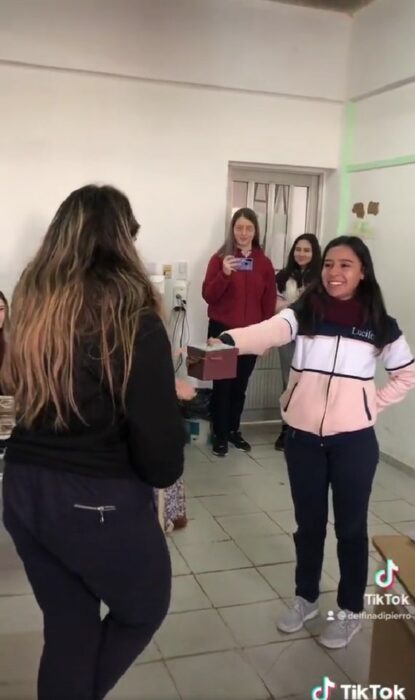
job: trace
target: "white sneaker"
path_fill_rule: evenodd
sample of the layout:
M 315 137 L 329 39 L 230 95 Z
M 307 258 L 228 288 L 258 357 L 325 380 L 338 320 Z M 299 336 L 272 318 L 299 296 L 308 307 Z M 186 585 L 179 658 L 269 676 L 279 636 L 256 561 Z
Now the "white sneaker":
M 339 610 L 336 615 L 336 619 L 327 623 L 319 638 L 319 642 L 324 646 L 328 648 L 335 649 L 346 647 L 354 636 L 359 632 L 362 626 L 361 621 L 356 614 L 346 610 Z
M 318 602 L 311 603 L 300 596 L 296 596 L 291 607 L 281 616 L 277 623 L 278 629 L 286 633 L 293 633 L 301 629 L 306 621 L 313 619 L 319 615 Z

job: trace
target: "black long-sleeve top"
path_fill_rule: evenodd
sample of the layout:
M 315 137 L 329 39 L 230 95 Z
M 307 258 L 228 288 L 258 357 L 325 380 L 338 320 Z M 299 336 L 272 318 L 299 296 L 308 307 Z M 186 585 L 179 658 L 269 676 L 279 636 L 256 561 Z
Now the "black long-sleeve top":
M 114 406 L 109 390 L 102 378 L 98 346 L 81 346 L 76 356 L 75 396 L 83 421 L 74 412 L 70 417 L 68 429 L 56 430 L 53 425 L 54 413 L 52 409 L 46 410 L 30 429 L 17 422 L 7 447 L 6 464 L 15 463 L 69 471 L 97 477 L 131 477 L 136 475 L 153 486 L 163 488 L 173 484 L 183 473 L 185 430 L 176 395 L 170 343 L 161 320 L 154 312 L 146 312 L 141 315 L 139 327 L 136 337 L 132 365 L 127 388 L 125 410 L 119 405 Z

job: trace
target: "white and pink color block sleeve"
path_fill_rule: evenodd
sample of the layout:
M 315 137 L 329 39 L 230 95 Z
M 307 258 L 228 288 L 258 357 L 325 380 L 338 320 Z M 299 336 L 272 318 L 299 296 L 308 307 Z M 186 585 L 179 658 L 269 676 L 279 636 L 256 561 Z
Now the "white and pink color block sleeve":
M 268 350 L 273 347 L 278 347 L 289 343 L 297 337 L 298 325 L 294 312 L 290 309 L 285 309 L 279 313 L 266 321 L 243 328 L 231 330 L 226 332 L 233 338 L 235 345 L 238 349 L 241 355 L 249 354 L 262 355 Z

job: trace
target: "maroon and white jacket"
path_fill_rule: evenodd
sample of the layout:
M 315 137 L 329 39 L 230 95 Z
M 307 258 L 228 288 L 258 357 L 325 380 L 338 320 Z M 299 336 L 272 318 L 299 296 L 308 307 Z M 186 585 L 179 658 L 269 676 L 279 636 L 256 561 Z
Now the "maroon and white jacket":
M 359 325 L 342 326 L 332 322 L 323 321 L 317 325 L 313 336 L 306 335 L 299 326 L 295 312 L 289 307 L 267 321 L 244 328 L 228 331 L 240 353 L 261 355 L 274 346 L 281 346 L 295 340 L 296 344 L 288 385 L 281 399 L 282 417 L 291 427 L 323 436 L 359 430 L 374 425 L 378 413 L 388 406 L 401 401 L 410 389 L 415 388 L 415 362 L 409 346 L 396 321 L 389 316 L 389 341 L 380 354 L 374 345 L 374 334 L 370 327 Z M 377 360 L 381 361 L 389 374 L 389 381 L 381 388 L 376 387 L 374 379 Z

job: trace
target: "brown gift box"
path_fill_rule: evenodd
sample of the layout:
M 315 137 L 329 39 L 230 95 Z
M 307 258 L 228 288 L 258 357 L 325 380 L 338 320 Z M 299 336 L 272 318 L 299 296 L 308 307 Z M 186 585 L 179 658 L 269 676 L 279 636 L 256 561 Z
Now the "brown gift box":
M 188 346 L 187 351 L 187 367 L 189 376 L 202 380 L 210 380 L 231 379 L 236 377 L 237 373 L 237 365 L 238 349 L 224 344 L 211 346 Z

